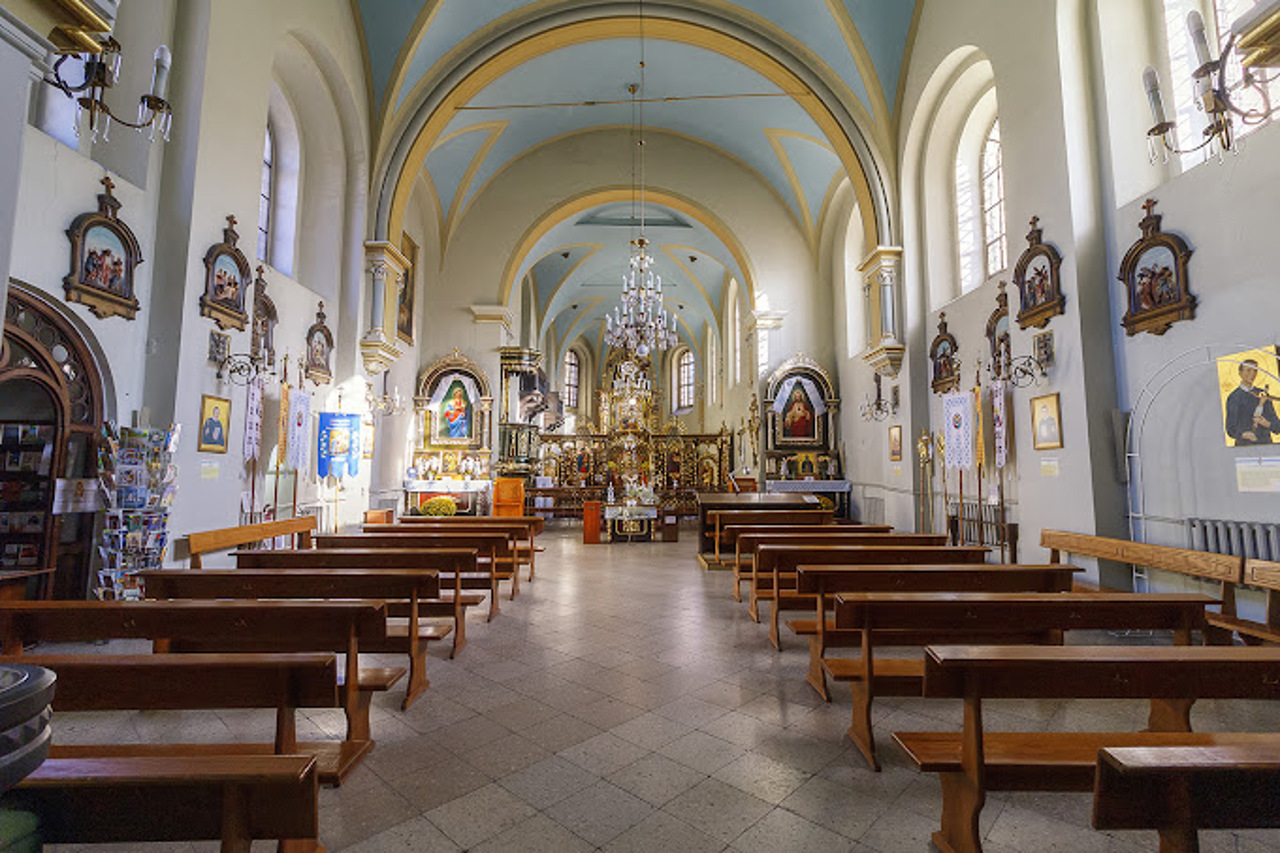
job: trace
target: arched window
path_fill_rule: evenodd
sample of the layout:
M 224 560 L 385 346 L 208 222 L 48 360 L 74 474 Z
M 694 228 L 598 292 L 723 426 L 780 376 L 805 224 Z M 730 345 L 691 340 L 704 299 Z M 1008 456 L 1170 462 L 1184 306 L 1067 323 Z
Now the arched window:
M 695 361 L 693 352 L 686 349 L 679 355 L 677 363 L 677 384 L 676 405 L 678 409 L 690 409 L 694 406 Z
M 983 145 L 981 161 L 983 225 L 985 249 L 985 274 L 988 279 L 1007 268 L 1007 246 L 1005 218 L 1005 193 L 999 119 L 993 123 Z
M 274 143 L 271 127 L 269 123 L 265 132 L 260 191 L 257 251 L 257 257 L 261 260 L 268 261 L 271 235 L 272 211 L 272 199 L 274 187 Z
M 563 372 L 564 400 L 565 408 L 576 409 L 578 405 L 580 379 L 579 374 L 580 365 L 578 353 L 571 349 L 565 353 Z

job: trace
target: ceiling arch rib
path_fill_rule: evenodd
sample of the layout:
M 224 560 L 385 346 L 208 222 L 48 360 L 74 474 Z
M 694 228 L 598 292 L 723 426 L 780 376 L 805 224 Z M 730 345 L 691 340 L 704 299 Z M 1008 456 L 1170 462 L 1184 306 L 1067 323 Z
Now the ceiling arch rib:
M 434 90 L 424 93 L 421 107 L 398 138 L 391 155 L 380 166 L 377 214 L 372 233 L 394 235 L 399 230 L 403 213 L 405 176 L 420 168 L 435 139 L 444 134 L 459 107 L 465 106 L 493 81 L 530 60 L 568 45 L 614 38 L 634 38 L 638 32 L 638 21 L 626 17 L 586 20 L 539 32 L 500 48 L 495 43 L 493 52 L 473 66 L 458 68 Z M 878 155 L 874 153 L 848 113 L 842 111 L 828 89 L 806 67 L 792 62 L 784 66 L 785 50 L 779 58 L 717 30 L 680 20 L 646 20 L 646 38 L 689 44 L 727 57 L 761 75 L 791 97 L 791 102 L 800 107 L 819 132 L 810 134 L 828 141 L 838 153 L 839 162 L 852 179 L 867 226 L 872 233 L 891 232 L 886 183 Z M 824 199 L 828 182 L 814 194 Z M 703 135 L 703 129 L 693 127 L 694 135 Z M 781 165 L 770 167 L 776 174 Z

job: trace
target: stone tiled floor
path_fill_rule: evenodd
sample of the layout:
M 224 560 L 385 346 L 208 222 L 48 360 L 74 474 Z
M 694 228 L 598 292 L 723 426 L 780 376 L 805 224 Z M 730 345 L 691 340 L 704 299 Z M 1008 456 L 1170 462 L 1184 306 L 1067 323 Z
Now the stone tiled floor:
M 377 697 L 373 725 L 378 747 L 342 787 L 321 792 L 322 840 L 334 851 L 617 851 L 927 851 L 941 811 L 938 782 L 909 767 L 888 736 L 891 731 L 956 729 L 961 716 L 955 703 L 886 698 L 875 707 L 883 772 L 871 773 L 844 737 L 850 702 L 842 692 L 825 704 L 803 683 L 807 654 L 793 638 L 779 655 L 731 596 L 729 574 L 696 569 L 691 531 L 682 531 L 682 542 L 585 547 L 565 527 L 545 534 L 537 579 L 491 623 L 469 623 L 470 646 L 452 662 L 443 646 L 433 650 L 430 690 L 411 710 L 399 712 L 400 691 Z M 1154 833 L 1100 833 L 1089 828 L 1090 795 L 1008 794 L 991 796 L 982 815 L 988 853 L 1156 850 Z M 271 739 L 270 713 L 63 714 L 54 722 L 59 741 Z M 1007 702 L 991 705 L 986 724 L 1011 730 L 1141 728 L 1146 709 L 1139 704 L 1096 702 Z M 1280 729 L 1280 718 L 1270 706 L 1205 702 L 1194 713 L 1198 728 Z M 1280 851 L 1280 833 L 1206 833 L 1205 851 Z M 340 735 L 343 720 L 338 712 L 304 712 L 299 734 Z

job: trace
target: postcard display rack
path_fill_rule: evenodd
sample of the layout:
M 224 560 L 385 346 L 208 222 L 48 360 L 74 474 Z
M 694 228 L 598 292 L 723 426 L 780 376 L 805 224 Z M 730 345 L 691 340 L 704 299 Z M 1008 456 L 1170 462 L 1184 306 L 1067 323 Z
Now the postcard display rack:
M 133 577 L 137 571 L 161 568 L 167 543 L 168 514 L 177 490 L 177 469 L 172 461 L 177 445 L 181 426 L 175 424 L 166 429 L 137 429 L 106 424 L 103 428 L 99 451 L 99 480 L 103 493 L 105 519 L 99 551 L 102 558 L 95 595 L 101 600 L 140 599 L 140 590 Z
M 50 424 L 4 422 L 0 426 L 0 543 L 0 569 L 33 569 L 46 565 L 47 559 L 48 530 L 52 522 L 52 481 L 50 477 L 56 429 Z

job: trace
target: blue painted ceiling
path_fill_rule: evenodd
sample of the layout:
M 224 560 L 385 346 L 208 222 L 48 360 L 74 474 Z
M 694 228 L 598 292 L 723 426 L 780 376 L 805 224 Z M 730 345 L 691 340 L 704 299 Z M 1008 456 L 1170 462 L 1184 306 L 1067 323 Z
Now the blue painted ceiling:
M 535 146 L 570 133 L 632 125 L 632 107 L 626 102 L 628 84 L 639 83 L 640 41 L 622 38 L 571 44 L 534 57 L 489 84 L 451 117 L 423 165 L 440 207 L 444 243 L 488 181 Z M 690 137 L 731 157 L 755 173 L 784 206 L 811 244 L 815 246 L 826 199 L 845 174 L 833 147 L 799 103 L 759 73 L 736 60 L 702 47 L 651 38 L 645 39 L 646 78 L 642 97 L 658 99 L 714 95 L 748 95 L 765 97 L 672 101 L 645 105 L 644 127 Z M 844 82 L 848 98 L 864 112 L 863 120 L 886 129 L 891 119 L 917 0 L 687 0 L 690 4 L 728 11 L 763 30 L 781 29 L 795 39 L 827 76 Z M 386 128 L 404 120 L 403 112 L 415 108 L 414 87 L 425 78 L 437 79 L 454 47 L 544 2 L 507 0 L 356 0 L 367 48 L 376 115 Z M 631 232 L 629 210 L 599 209 L 554 227 L 524 260 L 519 276 L 530 275 L 536 285 L 543 332 L 554 327 L 559 335 L 587 333 L 593 342 L 604 311 L 614 305 Z M 684 324 L 680 332 L 701 339 L 706 324 L 717 317 L 725 274 L 743 280 L 726 248 L 699 222 L 684 226 L 654 224 L 647 230 L 664 276 Z M 619 184 L 630 182 L 630 163 L 619 163 Z M 677 215 L 652 205 L 649 217 Z M 601 224 L 612 218 L 621 220 L 623 227 Z

